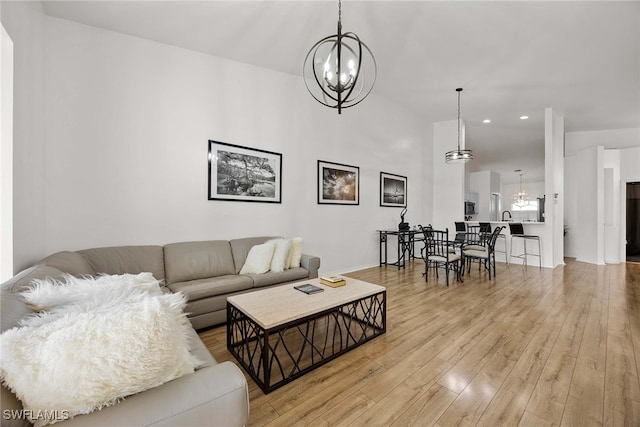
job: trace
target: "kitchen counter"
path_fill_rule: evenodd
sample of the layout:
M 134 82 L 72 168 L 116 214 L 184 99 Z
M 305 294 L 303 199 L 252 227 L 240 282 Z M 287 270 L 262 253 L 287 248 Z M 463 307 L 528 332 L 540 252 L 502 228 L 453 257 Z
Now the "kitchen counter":
M 506 238 L 502 241 L 498 240 L 496 244 L 496 251 L 506 251 L 508 255 L 512 250 L 514 255 L 523 253 L 523 239 L 511 239 L 509 223 L 519 223 L 516 221 L 475 221 L 465 221 L 466 224 L 478 226 L 480 222 L 490 222 L 492 229 L 501 226 L 505 227 L 501 232 Z M 545 222 L 532 222 L 522 221 L 525 234 L 535 235 L 540 236 L 541 250 L 544 246 L 544 242 L 548 239 L 550 240 L 549 234 L 551 231 L 544 227 Z M 551 267 L 550 263 L 547 259 L 546 254 L 542 250 L 542 263 L 543 267 Z M 529 259 L 529 265 L 537 266 L 538 260 L 533 257 Z M 519 264 L 523 261 L 513 257 L 510 262 Z M 495 258 L 499 263 L 505 259 L 500 255 Z M 537 246 L 532 251 L 537 253 Z

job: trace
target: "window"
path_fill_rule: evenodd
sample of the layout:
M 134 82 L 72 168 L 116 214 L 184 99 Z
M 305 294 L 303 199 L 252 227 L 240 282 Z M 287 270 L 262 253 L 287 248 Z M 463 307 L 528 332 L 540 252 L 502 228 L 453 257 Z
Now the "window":
M 533 201 L 529 201 L 527 205 L 521 206 L 516 205 L 518 204 L 512 203 L 511 208 L 512 211 L 517 212 L 522 212 L 537 211 L 538 209 L 538 201 L 536 200 L 531 200 Z

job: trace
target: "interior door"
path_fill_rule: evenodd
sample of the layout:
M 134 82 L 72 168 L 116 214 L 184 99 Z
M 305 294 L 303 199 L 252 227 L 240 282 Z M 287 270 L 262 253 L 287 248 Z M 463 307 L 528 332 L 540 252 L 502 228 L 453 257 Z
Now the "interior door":
M 496 193 L 492 193 L 490 199 L 490 216 L 489 220 L 492 221 L 498 221 L 498 217 L 500 209 L 500 194 Z
M 640 182 L 634 182 L 632 183 L 627 183 L 626 192 L 626 257 L 627 261 L 640 262 Z

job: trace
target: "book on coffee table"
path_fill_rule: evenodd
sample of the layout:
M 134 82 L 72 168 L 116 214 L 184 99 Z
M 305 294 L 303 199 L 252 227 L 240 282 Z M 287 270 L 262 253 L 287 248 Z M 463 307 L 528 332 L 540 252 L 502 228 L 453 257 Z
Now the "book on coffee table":
M 324 277 L 320 277 L 320 283 L 332 287 L 336 287 L 343 286 L 346 284 L 346 280 L 344 278 L 337 276 L 322 276 Z
M 323 289 L 311 284 L 301 284 L 303 285 L 298 285 L 293 287 L 298 290 L 307 294 L 312 294 L 325 291 Z

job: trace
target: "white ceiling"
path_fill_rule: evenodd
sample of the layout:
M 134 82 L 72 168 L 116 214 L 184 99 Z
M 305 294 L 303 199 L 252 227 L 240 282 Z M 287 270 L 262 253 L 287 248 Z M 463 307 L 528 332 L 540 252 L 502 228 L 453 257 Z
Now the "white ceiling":
M 495 170 L 518 181 L 513 169 L 524 169 L 524 182 L 544 180 L 544 109 L 549 106 L 565 114 L 565 131 L 593 130 L 640 127 L 640 1 L 602 2 L 526 1 L 499 2 L 479 1 L 366 1 L 344 0 L 342 7 L 343 31 L 354 31 L 372 49 L 378 64 L 378 78 L 372 93 L 397 101 L 429 122 L 455 119 L 457 115 L 456 87 L 462 87 L 462 115 L 467 127 L 467 147 L 473 149 L 477 159 L 469 164 L 472 170 Z M 44 0 L 45 12 L 49 15 L 300 76 L 306 53 L 316 41 L 336 31 L 338 1 L 62 1 Z M 524 113 L 531 118 L 525 121 L 518 118 Z M 486 117 L 493 121 L 488 125 L 481 123 Z M 343 119 L 348 120 L 349 110 L 345 110 Z

